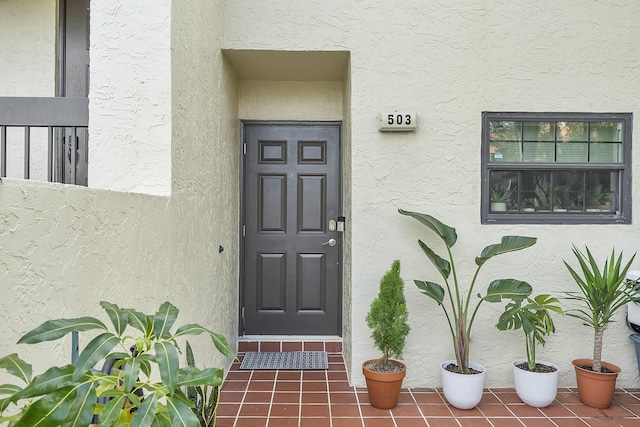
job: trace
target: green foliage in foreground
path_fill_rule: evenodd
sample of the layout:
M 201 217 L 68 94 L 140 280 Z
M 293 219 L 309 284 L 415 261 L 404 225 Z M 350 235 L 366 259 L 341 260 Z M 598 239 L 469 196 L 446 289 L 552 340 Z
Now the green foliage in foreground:
M 147 315 L 132 309 L 124 309 L 103 300 L 101 304 L 113 324 L 112 331 L 98 319 L 91 317 L 49 320 L 21 337 L 18 343 L 32 344 L 60 339 L 73 331 L 96 331 L 100 332 L 81 352 L 75 364 L 51 368 L 39 375 L 32 377 L 32 366 L 13 353 L 0 359 L 0 367 L 21 380 L 26 386 L 0 385 L 0 423 L 7 422 L 10 427 L 28 427 L 87 426 L 92 423 L 94 414 L 99 416 L 99 426 L 166 427 L 176 426 L 195 427 L 201 426 L 192 409 L 194 405 L 181 389 L 188 387 L 220 387 L 224 372 L 218 368 L 199 369 L 193 366 L 180 367 L 176 337 L 204 334 L 209 335 L 218 351 L 231 358 L 236 358 L 225 337 L 197 324 L 186 324 L 171 332 L 178 315 L 178 309 L 168 302 L 163 303 L 155 314 Z M 113 359 L 115 363 L 111 372 L 99 372 L 93 368 Z M 19 414 L 3 416 L 12 405 L 20 407 Z M 127 335 L 132 329 L 139 333 L 135 336 Z

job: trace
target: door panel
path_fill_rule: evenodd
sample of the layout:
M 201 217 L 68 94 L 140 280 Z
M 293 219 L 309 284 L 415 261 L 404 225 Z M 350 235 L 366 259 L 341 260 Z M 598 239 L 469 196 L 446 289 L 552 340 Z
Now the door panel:
M 339 161 L 340 157 L 340 129 L 339 125 L 247 124 L 244 128 L 246 148 L 245 162 L 244 215 L 245 233 L 243 271 L 244 334 L 308 335 L 338 335 L 340 331 L 341 301 L 340 267 L 341 245 L 339 232 L 327 230 L 329 219 L 337 219 L 340 209 Z M 336 246 L 325 244 L 330 239 L 336 239 Z

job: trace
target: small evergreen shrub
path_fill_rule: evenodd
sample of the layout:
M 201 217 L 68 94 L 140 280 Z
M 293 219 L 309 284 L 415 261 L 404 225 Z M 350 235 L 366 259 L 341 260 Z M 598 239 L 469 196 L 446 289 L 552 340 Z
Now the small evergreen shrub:
M 400 260 L 394 260 L 391 269 L 381 278 L 379 293 L 372 303 L 366 319 L 368 327 L 373 330 L 372 334 L 376 347 L 384 354 L 380 360 L 381 364 L 389 364 L 389 358 L 402 358 L 406 337 L 410 330 L 407 320 L 408 316 L 404 294 L 404 282 L 400 276 Z

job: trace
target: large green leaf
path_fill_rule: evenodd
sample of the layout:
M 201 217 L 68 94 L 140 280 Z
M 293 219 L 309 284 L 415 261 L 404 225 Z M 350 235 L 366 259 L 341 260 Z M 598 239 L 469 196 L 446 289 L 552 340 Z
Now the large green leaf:
M 184 335 L 198 335 L 204 333 L 209 333 L 210 331 L 198 324 L 185 324 L 177 329 L 176 334 L 175 332 L 174 338 Z
M 12 397 L 10 397 L 12 396 L 1 399 L 0 400 L 0 413 L 1 415 L 11 403 Z M 0 414 L 0 425 L 2 425 L 3 421 L 3 418 Z
M 179 400 L 183 402 L 187 407 L 192 408 L 194 407 L 194 404 L 183 391 L 179 388 L 178 387 L 172 397 L 173 401 Z
M 55 392 L 46 395 L 32 403 L 23 415 L 12 427 L 42 427 L 65 426 L 70 409 L 78 395 L 76 387 L 69 386 L 60 389 Z
M 170 329 L 174 324 L 179 312 L 179 310 L 169 302 L 164 302 L 160 307 L 158 311 L 154 317 L 154 333 L 157 339 L 161 339 L 161 338 L 165 339 L 171 337 Z
M 171 425 L 174 427 L 199 427 L 200 423 L 195 415 L 189 407 L 179 399 L 172 397 L 168 397 L 166 403 L 171 419 Z
M 129 319 L 128 322 L 131 326 L 147 335 L 151 332 L 150 327 L 153 326 L 151 322 L 149 317 L 145 314 L 135 310 L 131 309 L 123 309 L 127 314 Z
M 97 319 L 90 317 L 80 317 L 82 318 L 49 320 L 29 332 L 19 339 L 18 343 L 30 344 L 54 340 L 60 338 L 73 331 L 84 331 L 98 329 L 107 330 L 106 326 Z
M 211 337 L 217 350 L 221 352 L 224 355 L 235 359 L 236 355 L 231 348 L 228 343 L 225 337 L 221 335 L 211 331 L 210 334 Z
M 425 281 L 414 280 L 416 285 L 422 292 L 424 294 L 430 297 L 436 301 L 440 305 L 442 305 L 444 297 L 445 292 L 443 287 L 438 284 L 433 282 Z
M 153 421 L 152 427 L 172 427 L 171 423 L 171 419 L 168 412 L 164 406 L 159 406 Z
M 177 387 L 190 386 L 200 386 L 205 385 L 214 386 L 218 386 L 222 384 L 223 371 L 221 369 L 213 368 L 209 368 L 202 370 L 194 367 L 179 368 Z
M 455 228 L 446 225 L 430 215 L 414 212 L 406 211 L 402 209 L 397 209 L 401 214 L 412 217 L 435 232 L 445 243 L 449 248 L 453 247 L 457 240 L 457 236 Z
M 89 425 L 93 417 L 94 409 L 97 403 L 96 396 L 96 391 L 94 387 L 88 384 L 83 388 L 85 389 L 78 390 L 78 394 L 69 412 L 69 415 L 64 425 L 71 427 L 85 427 Z
M 72 365 L 66 365 L 61 367 L 53 367 L 41 374 L 33 378 L 29 385 L 20 392 L 14 395 L 14 399 L 24 399 L 49 394 L 57 390 L 77 383 L 73 380 L 74 366 Z
M 129 317 L 127 311 L 119 308 L 117 305 L 105 301 L 101 301 L 100 304 L 107 313 L 113 324 L 116 332 L 116 335 L 121 336 L 124 332 L 128 324 Z
M 155 354 L 161 377 L 163 383 L 167 388 L 170 395 L 173 395 L 178 379 L 179 359 L 177 351 L 174 345 L 169 342 L 161 341 L 163 342 L 156 342 L 154 346 Z
M 158 405 L 158 392 L 152 392 L 145 397 L 135 414 L 133 418 L 131 423 L 131 427 L 150 427 L 152 424 L 156 414 Z
M 84 349 L 79 356 L 75 366 L 74 379 L 77 380 L 85 373 L 94 367 L 98 361 L 103 360 L 113 349 L 120 342 L 120 338 L 108 332 L 96 336 Z
M 213 342 L 218 351 L 219 351 L 224 355 L 232 358 L 236 358 L 236 355 L 231 348 L 228 343 L 225 337 L 201 326 L 197 324 L 187 324 L 180 327 L 175 333 L 174 338 L 184 335 L 198 335 L 202 333 L 207 333 L 210 335 Z
M 498 279 L 491 282 L 487 290 L 487 294 L 483 297 L 479 295 L 480 297 L 489 302 L 500 302 L 504 299 L 520 301 L 528 297 L 532 291 L 532 287 L 526 282 L 514 279 Z
M 139 375 L 141 363 L 139 359 L 135 357 L 127 359 L 124 369 L 123 383 L 125 392 L 131 392 L 136 381 Z
M 4 384 L 0 385 L 0 396 L 7 395 L 12 395 L 21 391 L 23 389 L 22 388 L 16 385 L 12 384 Z
M 109 426 L 113 424 L 119 417 L 127 398 L 126 394 L 122 393 L 118 396 L 116 396 L 112 399 L 103 407 L 102 411 L 98 414 L 99 418 L 100 426 Z
M 18 357 L 17 352 L 3 357 L 0 360 L 0 368 L 7 370 L 11 374 L 19 378 L 27 384 L 31 381 L 32 373 L 32 366 Z
M 482 251 L 479 257 L 476 257 L 475 262 L 479 267 L 489 259 L 495 256 L 506 253 L 521 250 L 536 244 L 537 238 L 520 236 L 503 236 L 500 243 L 487 246 Z
M 451 270 L 451 266 L 450 262 L 442 258 L 434 252 L 431 248 L 426 245 L 423 241 L 419 240 L 418 243 L 421 248 L 434 265 L 438 270 L 444 279 L 447 280 L 450 274 Z

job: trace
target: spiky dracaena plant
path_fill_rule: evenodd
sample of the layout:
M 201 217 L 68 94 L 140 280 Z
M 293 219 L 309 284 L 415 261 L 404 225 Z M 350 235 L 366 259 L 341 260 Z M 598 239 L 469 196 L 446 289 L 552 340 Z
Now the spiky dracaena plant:
M 187 396 L 194 405 L 191 409 L 198 419 L 201 427 L 206 427 L 215 426 L 216 414 L 219 398 L 219 386 L 213 386 L 202 385 L 198 386 L 186 386 L 186 392 Z M 186 356 L 187 366 L 191 367 L 195 367 L 195 358 L 190 343 L 186 340 Z
M 627 283 L 624 278 L 635 257 L 635 253 L 623 268 L 622 265 L 622 251 L 616 260 L 614 248 L 609 259 L 605 261 L 601 271 L 587 246 L 585 255 L 574 245 L 573 250 L 582 271 L 582 278 L 565 260 L 564 262 L 571 275 L 579 287 L 580 291 L 566 292 L 567 299 L 580 302 L 584 308 L 568 310 L 565 314 L 582 320 L 583 324 L 594 329 L 593 371 L 601 373 L 601 361 L 603 341 L 603 334 L 609 323 L 613 322 L 613 316 L 616 311 L 635 299 L 640 289 L 640 283 L 636 282 Z
M 475 286 L 481 267 L 492 257 L 526 248 L 536 243 L 537 238 L 518 236 L 503 236 L 500 243 L 486 246 L 479 256 L 475 258 L 476 269 L 471 282 L 465 292 L 463 284 L 459 282 L 451 249 L 457 241 L 456 229 L 446 225 L 430 215 L 406 211 L 399 209 L 400 213 L 413 218 L 433 231 L 446 245 L 448 260 L 441 257 L 422 241 L 418 240 L 419 245 L 425 254 L 437 269 L 444 281 L 446 287 L 434 282 L 415 280 L 415 283 L 422 293 L 435 300 L 445 313 L 452 337 L 457 366 L 462 373 L 469 373 L 469 346 L 472 326 L 479 307 L 483 301 L 494 302 L 500 302 L 504 299 L 518 301 L 525 299 L 531 294 L 532 288 L 528 283 L 514 279 L 501 279 L 495 280 L 490 283 L 484 296 L 478 293 L 475 307 L 470 306 Z M 444 304 L 445 296 L 445 288 L 449 303 L 449 307 Z
M 383 354 L 380 362 L 388 365 L 390 358 L 402 358 L 406 337 L 410 330 L 407 320 L 408 316 L 404 294 L 404 283 L 400 275 L 400 260 L 394 260 L 391 269 L 384 275 L 380 282 L 379 294 L 372 303 L 366 319 L 367 325 L 373 330 L 372 337 L 377 347 Z

